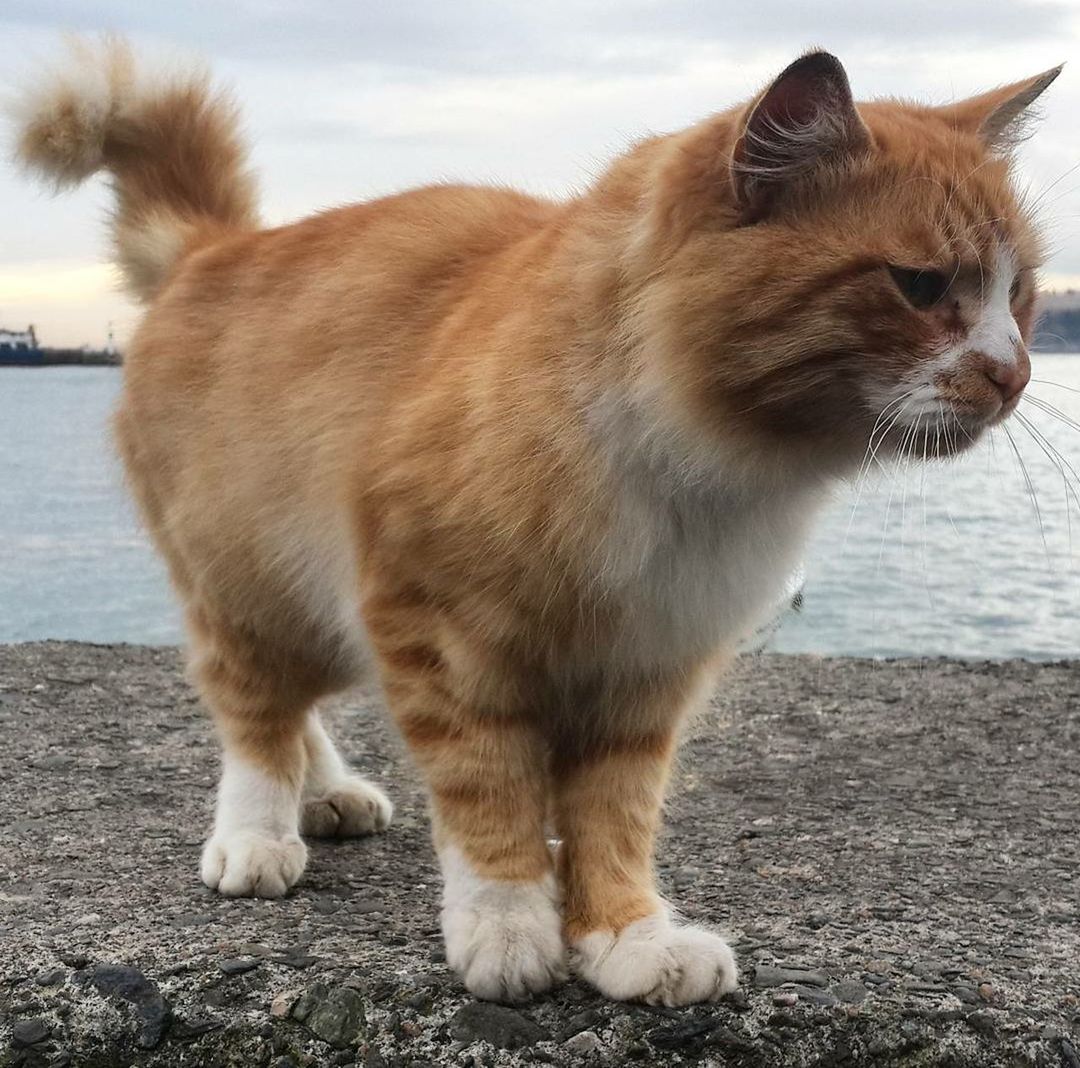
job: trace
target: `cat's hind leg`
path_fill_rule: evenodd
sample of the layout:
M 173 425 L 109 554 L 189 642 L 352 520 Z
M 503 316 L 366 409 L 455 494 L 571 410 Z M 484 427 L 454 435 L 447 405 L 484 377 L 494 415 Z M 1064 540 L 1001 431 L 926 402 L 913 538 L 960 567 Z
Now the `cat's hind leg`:
M 305 836 L 331 838 L 355 837 L 383 831 L 389 825 L 393 811 L 392 803 L 379 788 L 351 770 L 337 750 L 322 724 L 317 712 L 312 711 L 306 721 L 303 734 L 306 768 L 301 797 L 300 829 Z
M 299 834 L 300 802 L 308 760 L 303 733 L 314 701 L 321 693 L 315 679 L 302 663 L 289 663 L 284 655 L 267 652 L 193 622 L 192 676 L 215 721 L 222 745 L 222 764 L 213 831 L 202 852 L 201 877 L 208 886 L 230 896 L 282 897 L 298 879 L 305 868 L 307 852 Z

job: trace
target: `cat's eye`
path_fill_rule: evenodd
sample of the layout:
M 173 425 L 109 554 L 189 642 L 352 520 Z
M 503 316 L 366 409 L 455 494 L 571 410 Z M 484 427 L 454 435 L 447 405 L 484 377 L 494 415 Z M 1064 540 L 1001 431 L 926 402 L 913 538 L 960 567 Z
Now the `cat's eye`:
M 889 272 L 897 286 L 912 306 L 918 309 L 927 309 L 939 303 L 947 293 L 951 282 L 950 278 L 941 272 L 929 269 L 917 269 L 905 268 L 889 265 Z

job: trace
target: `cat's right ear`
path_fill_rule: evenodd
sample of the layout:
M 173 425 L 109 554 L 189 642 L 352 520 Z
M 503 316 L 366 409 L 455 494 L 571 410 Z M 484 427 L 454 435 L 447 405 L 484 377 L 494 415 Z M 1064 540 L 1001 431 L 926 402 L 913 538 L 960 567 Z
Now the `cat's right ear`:
M 806 177 L 827 162 L 866 151 L 871 145 L 871 136 L 855 106 L 845 70 L 836 57 L 824 51 L 812 51 L 789 65 L 748 108 L 731 156 L 731 171 L 736 201 L 746 222 L 761 220 L 786 188 Z

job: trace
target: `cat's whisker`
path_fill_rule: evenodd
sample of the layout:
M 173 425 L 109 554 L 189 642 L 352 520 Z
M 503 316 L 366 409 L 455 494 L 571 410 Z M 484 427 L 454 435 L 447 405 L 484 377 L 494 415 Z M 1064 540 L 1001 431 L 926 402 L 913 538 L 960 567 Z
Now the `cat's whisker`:
M 846 550 L 855 518 L 871 468 L 877 460 L 877 453 L 882 444 L 897 422 L 903 415 L 915 391 L 915 387 L 886 404 L 879 414 L 872 428 L 863 460 L 855 479 L 856 495 L 853 503 L 841 548 L 841 556 Z M 875 444 L 875 436 L 881 423 L 889 417 L 888 425 L 883 428 Z M 889 411 L 895 407 L 895 412 Z
M 1042 512 L 1038 502 L 1036 491 L 1023 457 L 1007 424 L 1002 423 L 1001 427 L 1004 432 L 1019 465 L 1036 518 L 1043 547 L 1048 570 L 1052 570 L 1049 548 L 1042 516 Z
M 1047 385 L 1074 393 L 1080 394 L 1080 388 L 1074 387 L 1058 382 L 1052 380 L 1032 378 L 1030 381 L 1032 384 Z M 1023 394 L 1024 397 L 1030 399 L 1030 394 Z
M 1080 515 L 1080 497 L 1077 493 L 1077 488 L 1080 484 L 1080 476 L 1072 465 L 1027 417 L 1017 411 L 1016 418 L 1020 424 L 1041 449 L 1051 463 L 1061 475 L 1065 490 L 1065 513 L 1069 538 L 1069 557 L 1072 558 L 1071 513 L 1070 494 L 1076 503 Z
M 1062 411 L 1044 398 L 1025 394 L 1022 399 L 1072 430 L 1080 431 L 1080 422 Z

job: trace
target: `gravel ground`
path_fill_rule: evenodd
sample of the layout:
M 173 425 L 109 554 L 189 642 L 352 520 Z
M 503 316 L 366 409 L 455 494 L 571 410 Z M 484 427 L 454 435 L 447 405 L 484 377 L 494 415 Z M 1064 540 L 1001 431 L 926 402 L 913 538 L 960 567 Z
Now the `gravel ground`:
M 675 1011 L 606 1003 L 578 982 L 517 1010 L 470 999 L 445 967 L 438 931 L 438 882 L 419 782 L 371 691 L 360 690 L 328 709 L 327 719 L 355 763 L 390 790 L 397 820 L 385 836 L 341 844 L 313 844 L 308 874 L 288 899 L 278 902 L 221 899 L 200 886 L 196 873 L 199 847 L 208 823 L 218 759 L 208 726 L 183 678 L 176 650 L 47 643 L 0 648 L 0 1065 L 383 1066 L 578 1064 L 1055 1066 L 1080 1068 L 1080 861 L 1077 814 L 1080 663 L 874 662 L 767 656 L 745 659 L 713 706 L 689 731 L 660 854 L 662 884 L 688 917 L 718 925 L 733 937 L 745 974 L 741 990 L 720 1005 Z

